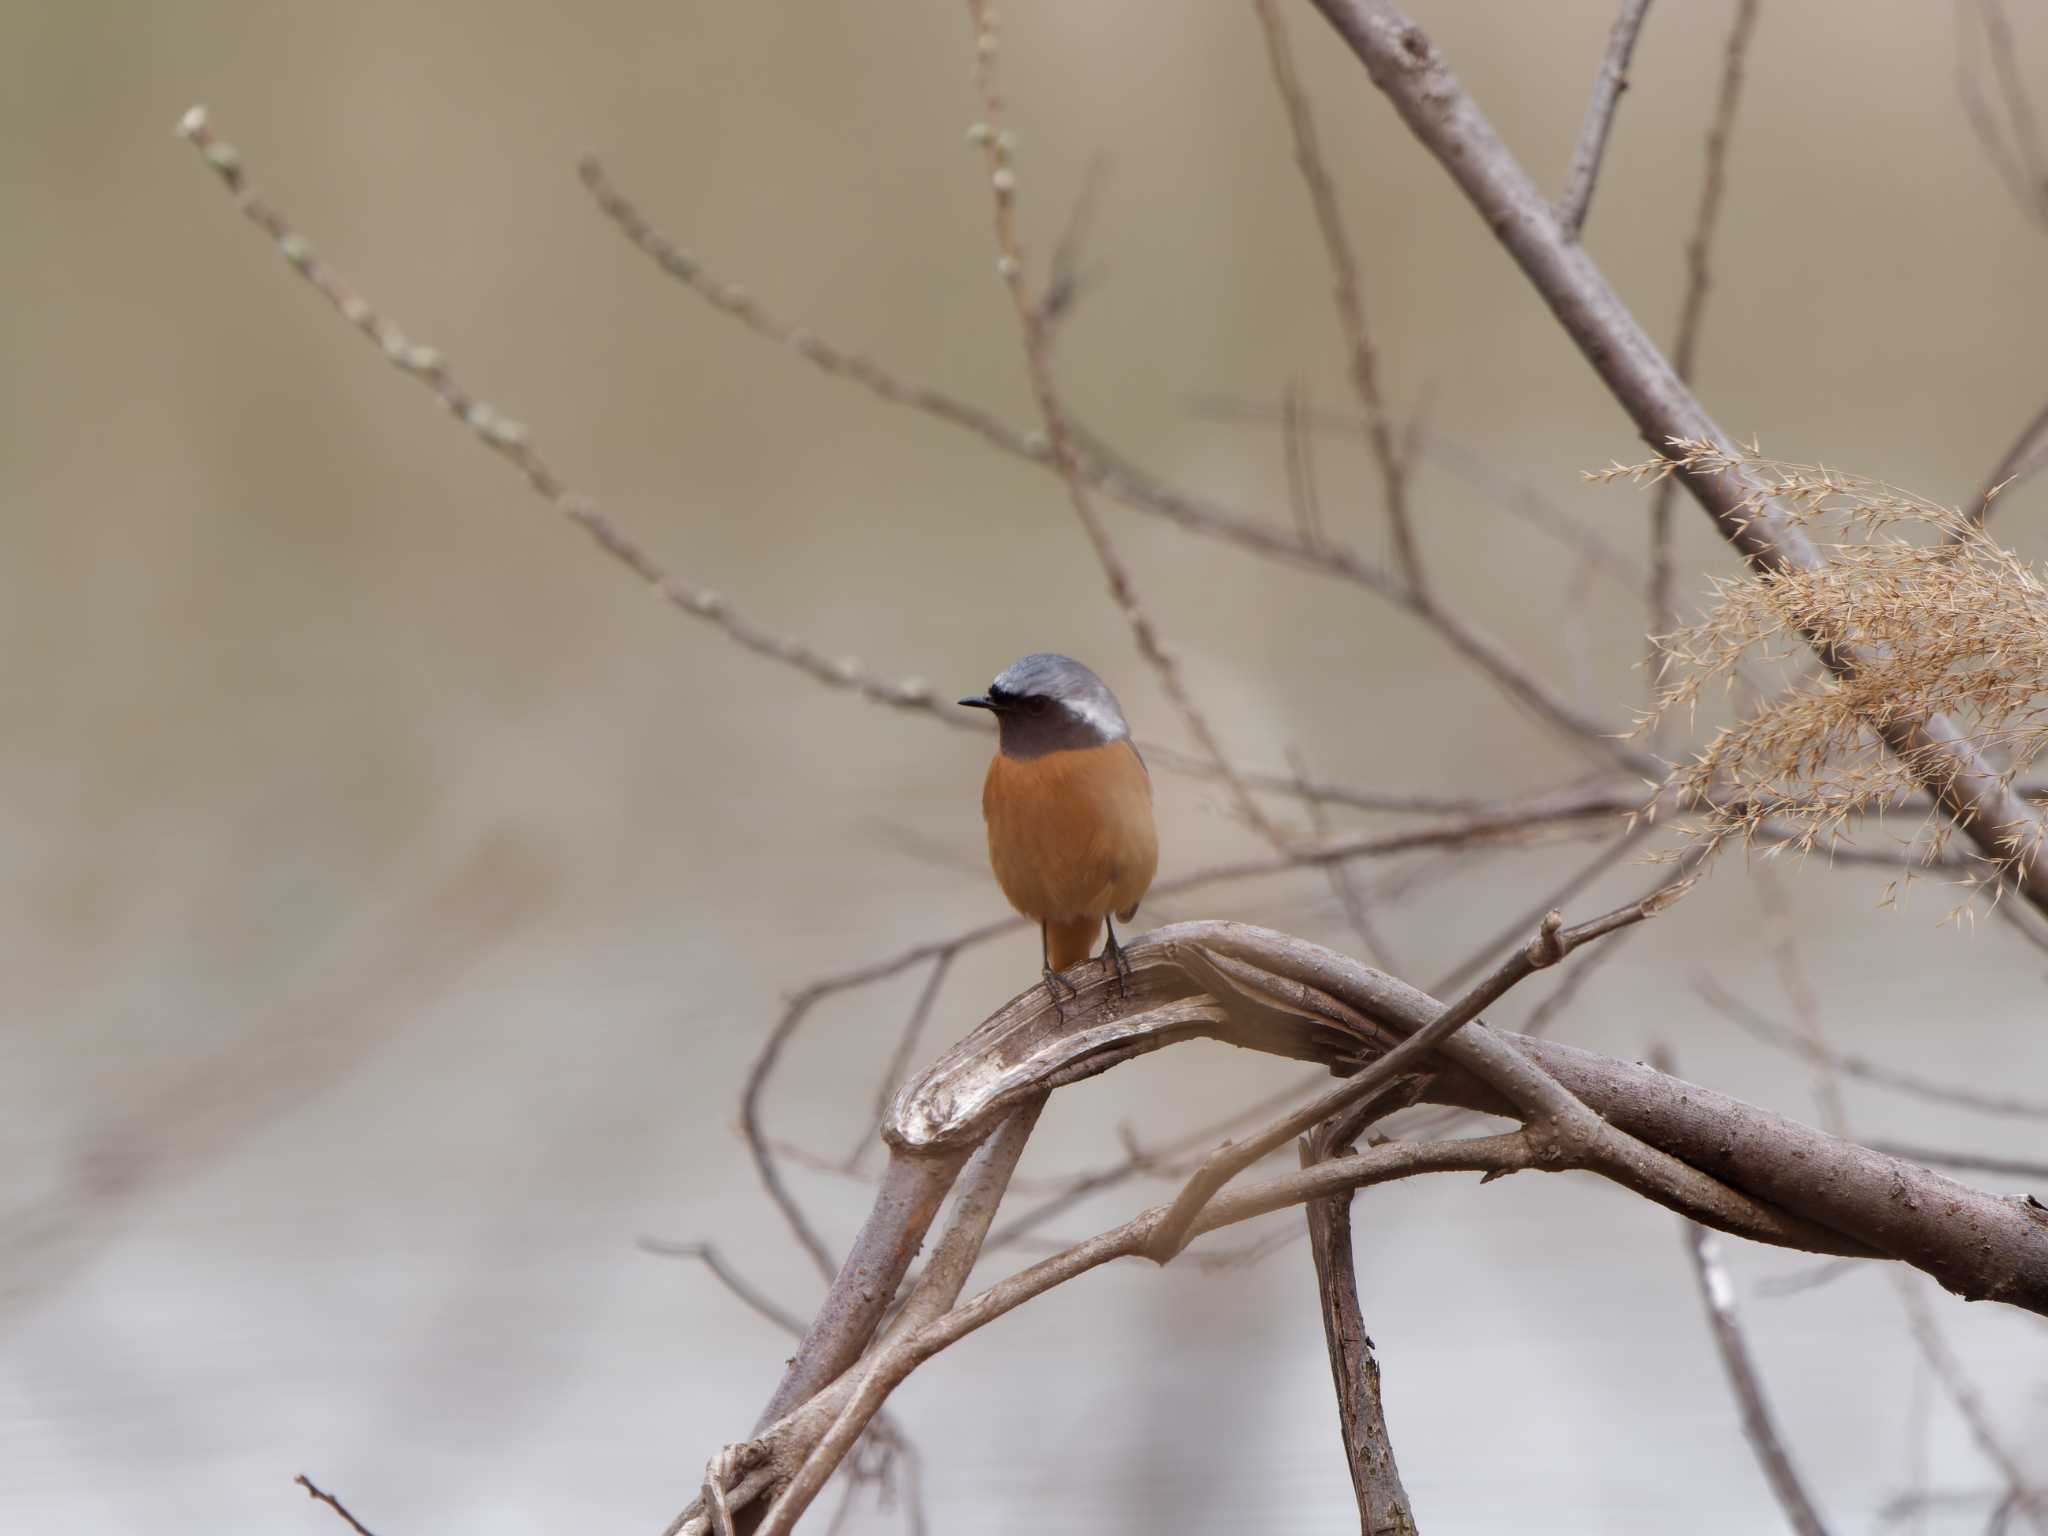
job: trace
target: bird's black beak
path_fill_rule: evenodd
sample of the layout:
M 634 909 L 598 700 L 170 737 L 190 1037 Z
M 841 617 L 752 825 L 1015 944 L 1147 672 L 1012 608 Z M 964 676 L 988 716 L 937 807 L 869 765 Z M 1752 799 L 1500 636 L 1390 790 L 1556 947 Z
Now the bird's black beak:
M 998 712 L 998 704 L 992 699 L 985 696 L 974 696 L 957 700 L 958 706 L 983 709 L 993 712 Z

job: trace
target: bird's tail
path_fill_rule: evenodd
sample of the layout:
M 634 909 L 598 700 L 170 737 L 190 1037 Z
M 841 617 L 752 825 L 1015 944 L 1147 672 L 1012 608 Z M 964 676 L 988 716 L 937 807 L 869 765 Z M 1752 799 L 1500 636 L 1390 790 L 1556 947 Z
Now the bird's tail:
M 1056 971 L 1064 971 L 1092 956 L 1102 925 L 1102 918 L 1084 917 L 1066 922 L 1049 921 L 1045 924 L 1046 952 L 1049 964 Z

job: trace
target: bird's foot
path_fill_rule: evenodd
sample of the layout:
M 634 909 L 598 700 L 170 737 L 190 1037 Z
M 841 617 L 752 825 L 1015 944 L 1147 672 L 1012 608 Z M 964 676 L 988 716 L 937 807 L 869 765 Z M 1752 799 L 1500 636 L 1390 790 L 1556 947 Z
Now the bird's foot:
M 1100 958 L 1106 974 L 1113 972 L 1116 978 L 1119 996 L 1125 999 L 1129 997 L 1128 982 L 1134 975 L 1134 970 L 1122 946 L 1117 940 L 1113 925 L 1109 927 L 1104 950 Z
M 1055 1009 L 1056 1015 L 1063 1024 L 1065 1017 L 1060 992 L 1063 987 L 1070 998 L 1079 999 L 1079 989 L 1059 972 L 1053 970 L 1048 963 L 1042 971 L 1045 986 Z

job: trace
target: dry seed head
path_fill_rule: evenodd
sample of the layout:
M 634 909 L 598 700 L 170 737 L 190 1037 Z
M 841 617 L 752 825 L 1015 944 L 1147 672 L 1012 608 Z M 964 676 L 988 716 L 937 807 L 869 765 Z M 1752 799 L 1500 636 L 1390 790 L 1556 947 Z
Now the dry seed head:
M 1591 482 L 1650 484 L 1679 468 L 1690 474 L 1739 474 L 1766 488 L 1745 498 L 1754 513 L 1767 495 L 1801 525 L 1828 556 L 1823 568 L 1762 570 L 1711 581 L 1704 610 L 1695 622 L 1658 639 L 1663 683 L 1639 731 L 1665 718 L 1692 715 L 1708 686 L 1766 679 L 1757 701 L 1668 776 L 1657 795 L 1698 818 L 1690 834 L 1713 850 L 1735 840 L 1764 853 L 1824 851 L 1861 819 L 1917 803 L 1925 817 L 1908 856 L 1939 858 L 1956 823 L 1926 808 L 1923 785 L 1940 783 L 1948 762 L 1937 745 L 1885 739 L 1885 731 L 1936 713 L 1947 715 L 2008 784 L 2048 749 L 2048 590 L 2039 573 L 1958 512 L 1896 486 L 1826 466 L 1797 464 L 1675 439 L 1667 457 L 1590 473 Z M 2042 830 L 2037 823 L 2002 832 L 1996 866 L 1981 888 L 1992 893 L 2039 854 Z M 1812 665 L 1815 641 L 1852 654 L 1841 674 Z

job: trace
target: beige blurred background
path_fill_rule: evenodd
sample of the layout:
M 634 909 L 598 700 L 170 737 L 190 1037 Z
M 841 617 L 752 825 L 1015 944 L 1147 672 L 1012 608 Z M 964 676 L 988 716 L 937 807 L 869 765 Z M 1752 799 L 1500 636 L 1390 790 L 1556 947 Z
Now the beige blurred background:
M 636 1251 L 636 1235 L 712 1239 L 784 1305 L 808 1313 L 817 1280 L 768 1209 L 733 1128 L 741 1076 L 787 992 L 811 977 L 998 914 L 976 809 L 985 742 L 829 692 L 657 604 L 349 331 L 245 222 L 171 127 L 197 101 L 322 254 L 534 436 L 567 477 L 672 564 L 767 623 L 956 695 L 1038 647 L 1090 659 L 1149 739 L 1179 741 L 1053 479 L 812 372 L 670 285 L 595 214 L 572 169 L 592 149 L 659 225 L 793 319 L 1029 423 L 1013 324 L 994 271 L 959 5 L 14 3 L 4 18 L 0 715 L 0 1525 L 19 1531 L 334 1531 L 289 1480 L 309 1472 L 382 1534 L 659 1529 L 770 1389 L 788 1344 L 692 1265 Z M 2048 241 L 1998 185 L 1959 108 L 1949 7 L 1765 1 L 1736 139 L 1701 380 L 1728 429 L 1951 498 L 1969 492 L 2047 391 Z M 1430 1532 L 1769 1531 L 1779 1519 L 1745 1450 L 1669 1216 L 1589 1181 L 1410 1182 L 1359 1203 L 1361 1277 L 1407 1483 Z M 1110 168 L 1059 372 L 1081 412 L 1140 462 L 1223 499 L 1284 516 L 1278 438 L 1190 408 L 1204 394 L 1272 401 L 1292 374 L 1344 402 L 1323 264 L 1248 8 L 1071 1 L 1007 7 L 1005 48 L 1029 248 L 1047 252 L 1095 155 Z M 1246 1268 L 1101 1271 L 965 1343 L 901 1394 L 939 1533 L 1341 1530 L 1353 1519 L 1303 1245 Z M 1420 628 L 1356 591 L 1109 509 L 1110 522 L 1195 687 L 1242 761 L 1390 787 L 1506 793 L 1552 785 L 1583 767 Z M 1481 226 L 1304 6 L 1293 26 L 1353 227 L 1394 398 L 1623 545 L 1640 549 L 1644 496 L 1580 488 L 1580 469 L 1641 452 L 1619 413 Z M 1891 1286 L 1869 1271 L 1785 1300 L 1754 1296 L 1794 1255 L 1732 1254 L 1773 1399 L 1836 1528 L 1867 1531 L 1914 1476 L 1961 1497 L 1920 1529 L 1981 1529 L 1993 1477 L 1916 1363 Z M 1785 876 L 1831 1029 L 1890 1062 L 2042 1092 L 2042 960 L 1999 923 L 1943 928 L 1944 893 L 1879 913 L 1882 874 L 1809 866 Z M 1693 995 L 1699 970 L 1782 1012 L 1752 885 L 1736 860 L 1602 972 L 1558 1032 L 1622 1055 L 1670 1042 L 1690 1076 L 1811 1118 L 1809 1074 L 1738 1033 Z M 1587 241 L 1654 333 L 1670 336 L 1728 4 L 1653 5 Z M 1586 655 L 1564 642 L 1569 573 L 1554 547 L 1435 469 L 1418 488 L 1429 561 L 1462 607 L 1617 725 L 1639 692 L 1640 613 L 1612 588 L 1585 600 Z M 1612 6 L 1493 2 L 1417 12 L 1533 175 L 1558 186 Z M 1187 1048 L 1063 1097 L 1026 1166 L 1053 1175 L 1249 1100 L 1285 1073 L 1223 1048 Z M 768 1103 L 774 1128 L 836 1153 L 856 1135 L 915 977 L 821 1009 Z M 1463 868 L 1382 914 L 1391 940 L 1425 984 L 1587 855 L 1563 845 Z M 2033 1318 L 1944 1301 L 1937 1313 L 2010 1440 L 2048 1476 L 2048 1338 Z M 1211 786 L 1162 776 L 1163 876 L 1258 848 Z M 1321 877 L 1305 874 L 1148 910 L 1261 921 L 1351 944 Z M 2018 1155 L 2039 1130 L 1856 1090 L 1860 1129 Z M 935 1050 L 1036 974 L 1023 934 L 962 961 L 932 1023 Z M 1382 546 L 1367 464 L 1341 441 L 1321 451 L 1330 522 L 1369 551 Z M 866 1205 L 857 1185 L 805 1172 L 798 1191 L 842 1243 Z M 1684 590 L 1733 565 L 1696 512 L 1680 507 Z M 2009 537 L 2040 553 L 2048 478 L 2001 507 Z M 2022 67 L 2048 93 L 2048 17 L 2020 4 Z M 1065 1221 L 1071 1238 L 1130 1213 L 1128 1188 Z M 1581 900 L 1591 912 L 1651 878 L 1626 867 Z

